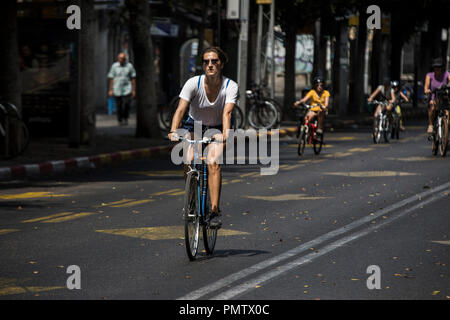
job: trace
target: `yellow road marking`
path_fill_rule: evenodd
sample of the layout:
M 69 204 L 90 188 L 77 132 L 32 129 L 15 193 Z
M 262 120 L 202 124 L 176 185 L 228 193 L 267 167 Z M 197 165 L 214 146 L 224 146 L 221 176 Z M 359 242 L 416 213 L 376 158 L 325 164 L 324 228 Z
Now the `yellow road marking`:
M 133 201 L 136 199 L 121 199 L 123 200 L 115 201 L 116 202 L 103 203 L 99 206 L 94 206 L 96 207 L 111 206 L 124 203 L 127 202 Z
M 31 219 L 22 221 L 22 223 L 29 223 L 41 221 L 55 218 L 72 214 L 74 212 L 62 212 L 64 213 L 59 213 L 47 216 Z
M 172 189 L 160 192 L 154 193 L 151 195 L 157 196 L 167 194 L 173 193 L 177 193 L 184 190 L 180 189 L 181 188 L 175 188 L 177 189 Z
M 390 171 L 362 171 L 360 172 L 323 172 L 323 174 L 332 175 L 342 176 L 355 177 L 363 178 L 370 177 L 383 177 L 404 176 L 408 176 L 421 175 L 417 173 L 404 172 Z
M 326 140 L 329 141 L 349 141 L 358 140 L 358 138 L 351 136 L 346 136 L 342 137 L 326 137 Z
M 55 223 L 64 222 L 80 218 L 96 214 L 96 212 L 80 212 L 82 213 L 77 213 L 75 214 L 57 218 L 46 220 L 42 221 L 42 223 Z
M 164 171 L 142 171 L 138 172 L 134 171 L 127 172 L 127 173 L 144 175 L 152 177 L 155 176 L 171 176 L 175 175 L 178 176 L 182 176 L 183 174 L 183 170 L 166 170 Z
M 249 176 L 255 176 L 259 174 L 258 172 L 251 172 L 247 173 L 239 175 L 241 178 Z
M 387 158 L 388 160 L 403 161 L 411 162 L 416 161 L 427 161 L 440 159 L 442 158 L 432 157 L 408 157 L 404 158 Z
M 119 208 L 124 207 L 129 207 L 141 204 L 156 201 L 153 199 L 145 199 L 143 200 L 133 201 L 122 204 L 112 205 L 111 207 Z
M 368 147 L 370 148 L 353 148 L 348 150 L 348 152 L 366 152 L 374 150 L 375 149 Z
M 307 196 L 304 194 L 282 194 L 284 195 L 270 196 L 252 196 L 246 195 L 245 197 L 247 198 L 260 200 L 271 201 L 289 201 L 310 200 L 315 200 L 326 199 L 329 197 L 317 197 Z
M 88 216 L 96 214 L 96 212 L 83 212 L 79 213 L 67 212 L 62 212 L 64 213 L 59 213 L 47 216 L 31 219 L 22 221 L 22 223 L 30 223 L 34 222 L 49 223 L 56 223 L 68 221 Z
M 36 293 L 60 289 L 64 289 L 65 287 L 56 286 L 52 287 L 28 287 L 12 286 L 10 287 L 0 288 L 0 296 L 13 295 L 17 294 L 32 293 Z
M 19 231 L 19 229 L 0 229 L 0 235 L 4 235 L 10 233 Z
M 326 158 L 339 157 L 344 157 L 349 156 L 354 154 L 350 152 L 337 152 L 335 153 L 327 154 L 322 157 Z
M 121 229 L 97 230 L 95 231 L 97 232 L 115 235 L 125 236 L 144 239 L 151 240 L 163 240 L 184 239 L 184 226 L 163 226 L 159 227 L 145 227 L 141 228 Z M 226 229 L 220 229 L 218 232 L 218 236 L 248 235 L 250 233 L 238 231 Z
M 8 200 L 23 199 L 38 198 L 59 197 L 67 197 L 72 195 L 66 194 L 54 194 L 51 192 L 25 192 L 27 193 L 15 194 L 10 194 L 0 195 L 0 199 Z

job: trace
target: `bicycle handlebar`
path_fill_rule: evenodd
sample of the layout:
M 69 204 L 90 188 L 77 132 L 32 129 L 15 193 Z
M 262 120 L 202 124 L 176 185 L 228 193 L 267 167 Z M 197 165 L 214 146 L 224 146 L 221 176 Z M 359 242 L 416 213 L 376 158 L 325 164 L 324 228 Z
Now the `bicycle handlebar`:
M 192 144 L 207 144 L 218 141 L 213 137 L 204 137 L 201 139 L 194 139 L 194 140 L 187 138 L 183 137 L 179 137 L 178 141 L 185 141 Z
M 370 102 L 368 103 L 382 105 L 386 106 L 390 103 L 387 101 L 381 101 L 377 100 L 373 100 Z

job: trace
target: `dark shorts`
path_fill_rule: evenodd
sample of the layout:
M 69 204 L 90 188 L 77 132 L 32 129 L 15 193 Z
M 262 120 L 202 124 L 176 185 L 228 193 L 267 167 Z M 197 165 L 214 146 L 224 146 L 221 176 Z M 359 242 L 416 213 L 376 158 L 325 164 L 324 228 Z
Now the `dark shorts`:
M 183 126 L 183 130 L 184 129 L 188 130 L 188 132 L 194 132 L 194 120 L 190 117 L 188 117 Z M 203 133 L 209 129 L 216 129 L 222 132 L 222 124 L 215 126 L 208 126 L 202 125 L 202 133 Z

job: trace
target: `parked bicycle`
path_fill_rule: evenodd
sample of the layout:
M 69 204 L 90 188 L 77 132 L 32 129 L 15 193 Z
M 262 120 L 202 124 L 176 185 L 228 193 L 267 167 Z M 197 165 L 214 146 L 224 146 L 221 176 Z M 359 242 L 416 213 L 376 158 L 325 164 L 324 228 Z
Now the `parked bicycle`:
M 14 104 L 7 102 L 0 102 L 0 152 L 2 159 L 11 159 L 21 155 L 27 148 L 30 141 L 29 132 L 27 126 L 21 117 L 17 108 Z
M 446 85 L 432 91 L 434 92 L 436 97 L 436 104 L 435 119 L 433 125 L 433 134 L 429 135 L 428 140 L 432 142 L 432 154 L 437 156 L 438 149 L 441 156 L 444 157 L 446 154 L 448 146 L 449 114 L 450 105 L 449 101 L 450 95 L 450 85 Z
M 382 110 L 378 114 L 375 123 L 373 131 L 373 140 L 375 144 L 376 144 L 380 143 L 381 137 L 382 135 L 383 137 L 385 142 L 388 143 L 389 141 L 389 136 L 391 133 L 391 125 L 388 113 L 386 109 L 386 106 L 390 103 L 386 101 L 380 101 L 374 100 L 370 103 L 377 105 L 381 105 L 383 106 Z
M 246 101 L 248 113 L 247 114 L 247 118 L 249 125 L 256 129 L 269 129 L 273 128 L 278 127 L 281 121 L 282 114 L 281 111 L 281 106 L 274 100 L 264 95 L 264 88 L 260 85 L 253 85 L 251 90 L 246 90 Z
M 311 122 L 306 116 L 305 120 L 305 115 L 308 110 L 312 108 L 312 105 L 302 104 L 300 106 L 300 111 L 298 115 L 299 119 L 297 125 L 297 137 L 299 141 L 297 150 L 299 157 L 304 153 L 304 149 L 307 144 L 309 144 L 313 146 L 314 153 L 317 155 L 320 154 L 322 147 L 324 139 L 323 138 L 324 134 L 317 134 L 316 132 L 318 125 L 317 117 Z
M 186 138 L 179 139 L 190 144 L 194 153 L 194 163 L 189 165 L 189 170 L 186 175 L 183 213 L 185 225 L 185 244 L 188 257 L 191 261 L 195 260 L 198 251 L 198 247 L 200 236 L 200 226 L 202 227 L 203 235 L 203 240 L 206 253 L 210 256 L 213 252 L 215 247 L 217 235 L 217 228 L 210 227 L 210 203 L 208 185 L 208 166 L 205 162 L 205 157 L 199 157 L 199 151 L 209 144 L 214 142 L 214 138 L 203 137 L 203 139 L 193 140 Z

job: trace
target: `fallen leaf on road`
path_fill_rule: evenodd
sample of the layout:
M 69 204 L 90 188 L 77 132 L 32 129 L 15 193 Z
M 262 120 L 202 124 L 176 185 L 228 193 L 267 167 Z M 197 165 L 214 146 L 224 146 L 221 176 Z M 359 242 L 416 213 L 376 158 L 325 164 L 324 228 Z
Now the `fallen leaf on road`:
M 440 291 L 438 290 L 437 291 L 433 291 L 432 294 L 432 295 L 436 295 L 440 293 Z

